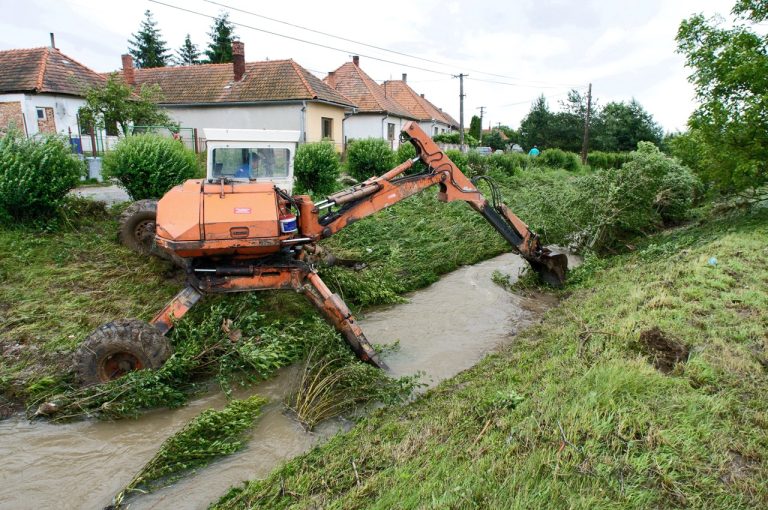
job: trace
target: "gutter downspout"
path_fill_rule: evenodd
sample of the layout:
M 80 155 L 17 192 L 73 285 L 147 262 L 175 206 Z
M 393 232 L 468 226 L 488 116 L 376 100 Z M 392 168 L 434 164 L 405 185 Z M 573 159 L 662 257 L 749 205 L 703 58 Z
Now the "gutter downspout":
M 306 123 L 306 113 L 307 105 L 306 100 L 302 101 L 301 116 L 300 123 L 301 127 L 300 128 L 302 135 L 302 140 L 305 144 L 307 142 Z
M 388 115 L 385 111 L 385 115 L 382 117 L 381 122 L 381 138 L 390 142 L 391 149 L 393 149 L 392 145 L 393 145 L 394 141 L 390 141 L 386 138 L 384 128 L 384 124 L 388 117 Z

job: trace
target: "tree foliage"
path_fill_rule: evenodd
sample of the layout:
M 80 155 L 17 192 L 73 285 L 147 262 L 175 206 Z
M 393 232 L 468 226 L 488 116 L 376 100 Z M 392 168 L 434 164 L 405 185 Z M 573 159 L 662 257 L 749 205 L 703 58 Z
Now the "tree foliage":
M 533 103 L 530 111 L 521 123 L 519 137 L 521 145 L 528 149 L 535 145 L 541 148 L 557 148 L 572 152 L 580 152 L 582 147 L 584 127 L 587 106 L 585 97 L 576 90 L 572 90 L 565 101 L 560 102 L 560 110 L 556 112 L 551 111 L 543 95 Z M 612 102 L 601 108 L 593 101 L 590 124 L 590 148 L 603 151 L 630 151 L 635 149 L 640 141 L 648 141 L 657 145 L 661 144 L 663 133 L 661 128 L 639 102 L 633 99 L 629 103 L 619 102 Z
M 234 24 L 229 19 L 228 13 L 224 13 L 215 18 L 209 33 L 210 41 L 205 52 L 208 63 L 228 63 L 232 62 L 232 43 L 236 38 L 234 31 Z
M 177 54 L 174 60 L 177 65 L 196 65 L 201 63 L 200 56 L 200 52 L 197 45 L 193 44 L 191 40 L 190 34 L 187 34 L 181 47 L 177 50 Z
M 681 23 L 677 37 L 678 51 L 686 56 L 686 65 L 693 70 L 689 80 L 694 84 L 699 105 L 689 120 L 689 125 L 701 142 L 703 159 L 702 176 L 724 192 L 754 191 L 768 183 L 768 36 L 755 33 L 747 24 L 764 21 L 768 16 L 768 8 L 763 0 L 738 0 L 733 9 L 737 23 L 729 27 L 720 19 L 707 19 L 701 15 L 692 16 Z
M 520 130 L 520 135 L 523 147 L 529 149 L 534 146 L 544 148 L 552 146 L 550 142 L 554 114 L 551 112 L 544 96 L 542 95 L 533 103 L 530 111 L 525 118 L 521 121 Z
M 138 33 L 132 34 L 132 38 L 129 42 L 129 52 L 133 58 L 136 66 L 142 68 L 163 67 L 167 65 L 170 59 L 169 51 L 164 40 L 162 38 L 156 22 L 153 18 L 151 11 L 145 10 L 145 18 L 141 23 Z
M 174 124 L 166 113 L 158 107 L 158 102 L 163 98 L 159 86 L 143 84 L 136 93 L 114 72 L 109 76 L 105 85 L 101 87 L 92 87 L 87 90 L 85 98 L 87 103 L 79 109 L 78 113 L 82 126 L 106 128 L 109 134 L 128 134 L 131 125 L 170 125 Z
M 629 103 L 619 102 L 608 103 L 596 116 L 596 124 L 592 129 L 593 142 L 592 146 L 596 149 L 607 151 L 630 151 L 635 149 L 641 141 L 651 142 L 657 146 L 661 145 L 663 130 L 653 119 L 652 115 L 645 110 L 637 100 L 633 99 Z
M 473 137 L 477 140 L 481 140 L 481 134 L 482 130 L 481 119 L 477 116 L 473 115 L 470 122 L 469 135 Z

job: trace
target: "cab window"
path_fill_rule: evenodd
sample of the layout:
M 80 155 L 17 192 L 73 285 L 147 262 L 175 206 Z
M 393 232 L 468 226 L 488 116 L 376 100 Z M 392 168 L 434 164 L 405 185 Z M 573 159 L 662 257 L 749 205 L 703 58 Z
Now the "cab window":
M 216 148 L 212 150 L 213 168 L 212 177 L 217 178 L 222 177 L 255 179 L 277 177 L 288 177 L 290 156 L 289 149 L 281 148 L 276 149 L 268 148 L 251 149 L 247 148 Z

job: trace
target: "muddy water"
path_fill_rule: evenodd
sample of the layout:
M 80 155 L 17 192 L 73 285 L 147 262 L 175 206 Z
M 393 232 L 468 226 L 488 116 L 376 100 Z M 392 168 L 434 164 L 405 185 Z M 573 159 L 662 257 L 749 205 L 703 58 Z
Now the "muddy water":
M 137 419 L 111 423 L 93 422 L 59 425 L 13 419 L 0 422 L 0 508 L 102 508 L 154 454 L 162 442 L 204 409 L 224 407 L 224 395 L 215 393 L 196 400 L 183 409 L 154 411 Z M 449 274 L 433 285 L 409 296 L 409 303 L 370 311 L 359 322 L 372 342 L 384 344 L 399 341 L 399 348 L 385 358 L 395 376 L 424 372 L 424 382 L 433 385 L 473 365 L 487 353 L 510 340 L 511 334 L 528 325 L 553 303 L 548 299 L 515 296 L 498 287 L 490 279 L 493 270 L 516 276 L 523 263 L 519 257 L 508 254 Z M 270 400 L 253 431 L 249 447 L 167 488 L 131 500 L 131 509 L 156 508 L 205 508 L 231 486 L 248 479 L 264 477 L 280 463 L 306 451 L 350 424 L 342 420 L 331 420 L 310 434 L 281 413 L 281 403 L 292 384 L 297 369 L 292 368 L 238 396 L 256 392 Z

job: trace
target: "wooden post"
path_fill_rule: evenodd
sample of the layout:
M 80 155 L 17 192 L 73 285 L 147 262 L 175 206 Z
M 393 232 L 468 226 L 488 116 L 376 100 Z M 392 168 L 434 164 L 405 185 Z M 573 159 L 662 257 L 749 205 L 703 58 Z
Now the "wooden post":
M 198 130 L 197 128 L 193 128 L 193 130 L 194 150 L 196 154 L 199 153 L 198 136 Z
M 92 150 L 92 155 L 94 158 L 97 157 L 96 141 L 95 136 L 94 128 L 92 126 L 90 129 L 90 135 Z
M 582 165 L 586 165 L 587 161 L 589 140 L 589 128 L 591 109 L 591 95 L 592 85 L 590 82 L 588 89 L 587 106 L 584 129 L 583 142 L 582 150 L 581 155 L 581 159 Z

